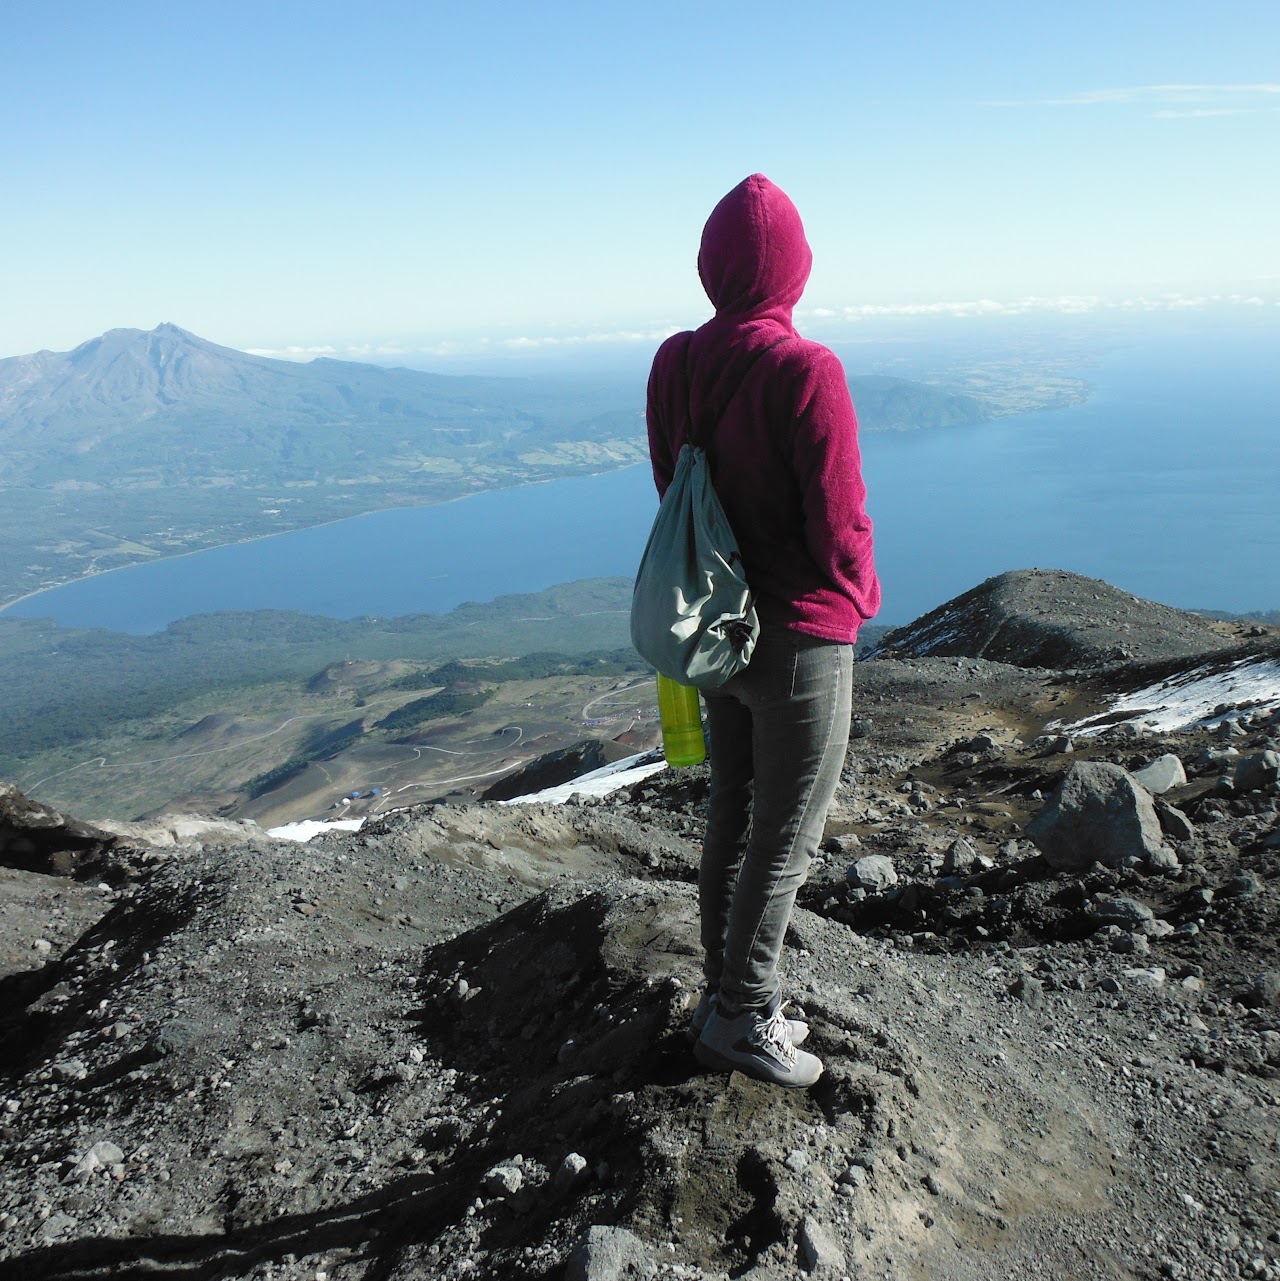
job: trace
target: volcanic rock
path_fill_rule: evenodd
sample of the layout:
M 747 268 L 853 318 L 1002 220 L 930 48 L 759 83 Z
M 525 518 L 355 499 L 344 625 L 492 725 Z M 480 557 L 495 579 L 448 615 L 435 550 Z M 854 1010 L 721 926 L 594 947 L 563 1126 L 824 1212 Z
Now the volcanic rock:
M 84 877 L 102 875 L 106 857 L 116 844 L 115 836 L 93 825 L 66 817 L 49 807 L 26 797 L 16 786 L 0 781 L 0 865 L 52 875 Z
M 1090 914 L 1098 923 L 1119 925 L 1122 929 L 1144 932 L 1147 925 L 1155 920 L 1154 911 L 1148 906 L 1130 897 L 1116 897 L 1118 898 L 1101 900 L 1094 904 Z
M 891 859 L 882 855 L 865 855 L 848 868 L 848 883 L 869 891 L 883 892 L 897 883 L 898 875 Z
M 1180 757 L 1168 752 L 1141 769 L 1134 771 L 1132 778 L 1154 795 L 1161 795 L 1175 787 L 1185 784 L 1188 779 Z
M 1236 763 L 1233 776 L 1234 789 L 1238 792 L 1247 792 L 1262 789 L 1276 782 L 1280 777 L 1280 753 L 1272 749 L 1241 757 Z
M 1132 596 L 1104 582 L 1057 570 L 1022 570 L 998 575 L 885 637 L 875 653 L 899 658 L 958 655 L 996 660 L 1025 667 L 1064 668 L 1096 667 L 1121 661 L 1169 659 L 1224 649 L 1229 644 L 1200 617 Z
M 1086 715 L 1111 724 L 1116 696 L 1202 665 L 1054 672 L 956 654 L 861 662 L 857 700 L 867 725 L 847 758 L 823 844 L 786 935 L 779 979 L 826 1070 L 813 1090 L 787 1090 L 699 1067 L 685 1036 L 702 977 L 696 887 L 708 769 L 663 772 L 590 805 L 419 805 L 298 846 L 177 822 L 126 840 L 163 842 L 118 890 L 0 867 L 0 1152 L 0 1273 L 27 1281 L 94 1281 L 155 1273 L 245 1281 L 554 1280 L 568 1276 L 685 1281 L 923 1275 L 963 1281 L 1030 1281 L 1051 1276 L 1280 1278 L 1275 1222 L 1280 894 L 1276 795 L 1270 786 L 1214 792 L 1223 769 L 1276 749 L 1254 688 L 1213 717 L 1241 712 L 1232 759 L 1196 764 L 1215 732 L 1201 722 L 1141 739 L 1189 764 L 1176 811 L 1123 773 L 1135 743 L 1072 729 L 1073 755 L 1044 755 L 1045 740 Z M 1055 793 L 1070 762 L 1096 770 L 1092 816 L 1117 864 L 1056 871 L 1022 839 L 1038 810 L 1089 828 Z M 1124 602 L 1083 592 L 1068 629 L 1099 653 L 1136 643 L 1108 611 Z M 1152 860 L 1173 854 L 1120 838 L 1141 822 L 1142 797 L 1189 860 L 1175 875 L 1152 875 Z M 862 853 L 886 859 L 898 883 L 871 894 L 844 867 Z M 1022 621 L 1057 626 L 1047 599 Z
M 1026 828 L 1026 833 L 1053 868 L 1060 870 L 1084 869 L 1096 862 L 1108 867 L 1120 867 L 1129 859 L 1149 859 L 1165 850 L 1163 835 L 1150 794 L 1138 785 L 1122 767 L 1104 762 L 1075 762 L 1051 800 Z
M 963 876 L 968 874 L 973 870 L 978 858 L 977 850 L 964 838 L 957 838 L 948 847 L 945 853 L 942 866 L 942 874 Z
M 800 1226 L 799 1249 L 801 1261 L 807 1271 L 821 1275 L 839 1275 L 846 1268 L 846 1259 L 843 1251 L 828 1229 L 812 1215 L 807 1215 Z
M 647 1281 L 655 1272 L 656 1266 L 648 1248 L 634 1233 L 622 1227 L 592 1226 L 571 1254 L 565 1272 L 565 1281 Z
M 1162 831 L 1171 839 L 1180 843 L 1192 840 L 1195 836 L 1194 826 L 1189 818 L 1182 810 L 1159 799 L 1156 804 L 1156 811 Z
M 1242 1003 L 1253 1007 L 1264 1008 L 1280 1006 L 1280 971 L 1264 971 L 1256 976 L 1250 986 L 1242 997 Z
M 566 748 L 543 755 L 492 785 L 485 793 L 485 800 L 509 800 L 563 784 L 605 765 L 609 759 L 605 745 L 600 740 L 590 739 Z

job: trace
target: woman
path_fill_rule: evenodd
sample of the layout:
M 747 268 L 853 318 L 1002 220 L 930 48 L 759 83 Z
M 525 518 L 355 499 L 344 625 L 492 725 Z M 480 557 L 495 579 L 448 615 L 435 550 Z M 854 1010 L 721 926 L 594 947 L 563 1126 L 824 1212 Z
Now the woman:
M 716 490 L 738 541 L 762 628 L 750 665 L 706 697 L 712 752 L 708 821 L 698 882 L 706 990 L 692 1021 L 696 1056 L 706 1065 L 792 1086 L 812 1085 L 823 1071 L 819 1058 L 796 1047 L 808 1028 L 784 1018 L 777 970 L 786 924 L 822 832 L 844 760 L 850 724 L 853 650 L 858 628 L 880 605 L 854 413 L 842 365 L 831 351 L 796 334 L 791 315 L 809 276 L 813 258 L 798 213 L 788 196 L 759 173 L 734 188 L 714 209 L 703 230 L 698 272 L 717 314 L 697 330 L 674 335 L 657 351 L 649 381 L 647 414 L 651 459 L 659 494 L 667 490 L 691 416 L 701 427 Z

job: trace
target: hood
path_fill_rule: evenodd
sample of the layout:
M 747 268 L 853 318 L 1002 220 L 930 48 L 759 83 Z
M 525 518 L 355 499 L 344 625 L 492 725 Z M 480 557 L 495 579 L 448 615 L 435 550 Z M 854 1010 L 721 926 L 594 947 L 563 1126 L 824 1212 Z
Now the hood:
M 790 324 L 790 313 L 802 294 L 812 266 L 812 255 L 799 214 L 789 197 L 763 174 L 754 174 L 735 187 L 718 203 L 705 224 L 698 259 L 699 276 L 719 318 L 756 319 L 772 314 Z

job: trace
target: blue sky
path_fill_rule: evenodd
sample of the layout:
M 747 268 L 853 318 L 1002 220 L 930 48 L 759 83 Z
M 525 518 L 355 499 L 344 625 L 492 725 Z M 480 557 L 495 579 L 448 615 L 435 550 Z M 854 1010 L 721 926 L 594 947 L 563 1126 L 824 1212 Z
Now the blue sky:
M 798 321 L 818 336 L 885 316 L 1175 305 L 1213 296 L 1280 298 L 1280 72 L 1280 4 L 1267 3 L 803 3 L 415 3 L 95 4 L 74 3 L 6 6 L 0 21 L 0 355 L 71 346 L 107 328 L 174 322 L 236 348 L 381 357 L 619 337 L 643 344 L 708 314 L 693 266 L 702 221 L 717 198 L 749 172 L 762 170 L 790 192 L 806 220 L 817 263 Z

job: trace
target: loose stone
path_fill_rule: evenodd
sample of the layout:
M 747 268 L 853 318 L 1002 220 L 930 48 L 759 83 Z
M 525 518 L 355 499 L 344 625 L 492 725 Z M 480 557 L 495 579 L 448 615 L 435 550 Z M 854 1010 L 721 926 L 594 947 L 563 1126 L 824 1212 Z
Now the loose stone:
M 588 1164 L 582 1156 L 575 1152 L 570 1152 L 562 1161 L 554 1177 L 554 1185 L 557 1191 L 564 1192 L 570 1191 L 577 1187 L 587 1175 Z
M 803 1267 L 809 1272 L 842 1272 L 846 1266 L 845 1255 L 832 1233 L 812 1215 L 806 1215 L 801 1225 L 798 1244 L 800 1257 Z
M 852 884 L 869 891 L 883 892 L 898 882 L 898 875 L 891 859 L 883 855 L 867 855 L 856 861 L 848 870 L 848 880 Z

